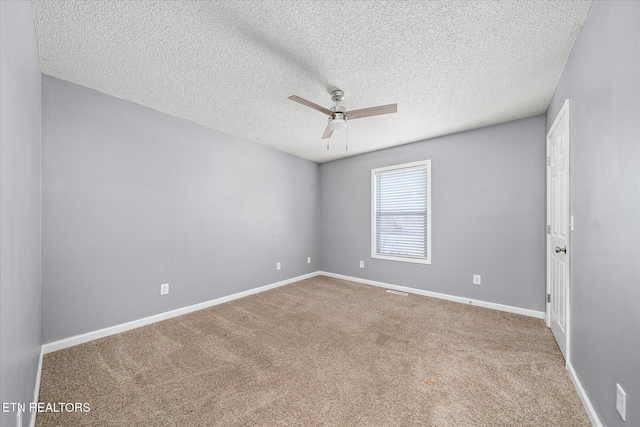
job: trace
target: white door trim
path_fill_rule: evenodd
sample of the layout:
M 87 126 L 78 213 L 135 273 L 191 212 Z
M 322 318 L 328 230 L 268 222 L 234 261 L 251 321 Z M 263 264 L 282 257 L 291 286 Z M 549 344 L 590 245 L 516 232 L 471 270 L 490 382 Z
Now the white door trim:
M 550 168 L 548 164 L 550 156 L 550 137 L 557 127 L 564 115 L 566 117 L 567 139 L 566 143 L 567 159 L 567 193 L 569 208 L 566 219 L 567 223 L 572 214 L 570 210 L 571 204 L 571 193 L 570 148 L 571 135 L 570 128 L 570 100 L 566 99 L 556 117 L 546 136 L 546 154 L 547 158 L 546 179 L 546 198 L 547 228 L 551 222 L 550 197 Z M 567 271 L 566 282 L 567 286 L 565 303 L 566 323 L 565 363 L 569 367 L 570 355 L 570 342 L 571 324 L 570 326 L 571 276 L 571 235 L 572 229 L 569 229 L 567 236 Z M 551 247 L 551 237 L 547 230 L 545 230 L 546 236 L 546 294 L 549 295 L 551 291 L 550 287 Z M 550 309 L 550 303 L 546 301 L 545 318 L 545 322 L 549 328 L 551 316 Z

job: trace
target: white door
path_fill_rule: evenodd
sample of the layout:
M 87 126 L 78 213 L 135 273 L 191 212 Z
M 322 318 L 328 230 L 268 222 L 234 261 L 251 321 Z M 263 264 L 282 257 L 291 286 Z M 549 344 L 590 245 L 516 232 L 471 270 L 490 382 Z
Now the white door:
M 563 356 L 568 359 L 569 301 L 569 234 L 570 230 L 569 183 L 569 100 L 566 100 L 547 135 L 547 209 L 548 226 L 547 243 L 547 321 L 556 339 Z

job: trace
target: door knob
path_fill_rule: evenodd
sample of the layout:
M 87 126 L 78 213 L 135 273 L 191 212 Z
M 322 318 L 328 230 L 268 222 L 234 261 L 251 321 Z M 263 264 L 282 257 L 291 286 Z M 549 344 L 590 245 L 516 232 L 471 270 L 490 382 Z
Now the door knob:
M 564 252 L 566 255 L 566 248 L 567 250 L 566 246 L 562 248 L 561 248 L 557 246 L 555 248 L 555 252 L 557 253 Z

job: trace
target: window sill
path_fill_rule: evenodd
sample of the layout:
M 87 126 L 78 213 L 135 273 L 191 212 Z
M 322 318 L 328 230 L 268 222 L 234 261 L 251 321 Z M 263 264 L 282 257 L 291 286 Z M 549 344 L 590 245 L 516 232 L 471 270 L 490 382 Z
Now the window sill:
M 384 255 L 376 253 L 372 253 L 371 258 L 402 262 L 422 264 L 431 264 L 431 260 L 429 256 L 429 258 L 419 258 L 405 257 L 388 255 Z

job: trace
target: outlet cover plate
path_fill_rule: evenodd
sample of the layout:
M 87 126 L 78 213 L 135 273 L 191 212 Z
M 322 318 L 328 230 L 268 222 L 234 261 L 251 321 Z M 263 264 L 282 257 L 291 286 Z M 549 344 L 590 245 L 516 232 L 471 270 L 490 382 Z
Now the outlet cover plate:
M 169 292 L 169 283 L 165 283 L 160 285 L 160 295 L 167 295 Z
M 616 384 L 616 409 L 619 414 L 624 421 L 626 421 L 626 393 L 619 384 Z
M 480 285 L 481 283 L 481 275 L 474 274 L 473 277 L 473 284 Z

